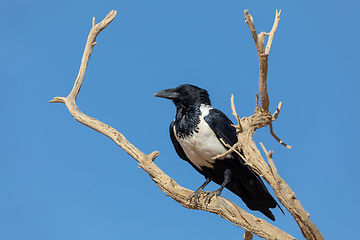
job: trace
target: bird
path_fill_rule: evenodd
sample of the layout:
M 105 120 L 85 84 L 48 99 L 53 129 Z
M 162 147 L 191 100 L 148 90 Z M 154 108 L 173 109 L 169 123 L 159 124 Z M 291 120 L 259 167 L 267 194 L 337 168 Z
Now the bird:
M 169 128 L 170 138 L 179 157 L 187 162 L 196 170 L 205 177 L 205 182 L 195 191 L 189 196 L 188 201 L 194 200 L 195 207 L 201 196 L 207 192 L 205 204 L 209 204 L 213 196 L 219 196 L 225 187 L 240 198 L 250 210 L 259 211 L 274 222 L 275 218 L 270 209 L 278 207 L 282 210 L 275 199 L 271 195 L 261 179 L 244 161 L 237 153 L 230 153 L 219 160 L 213 158 L 224 153 L 238 141 L 237 134 L 232 122 L 224 113 L 217 109 L 212 107 L 209 95 L 206 90 L 190 84 L 184 84 L 174 88 L 167 89 L 156 92 L 153 96 L 172 100 L 176 108 L 176 113 L 175 118 L 171 123 Z M 215 191 L 202 191 L 212 181 L 221 186 Z

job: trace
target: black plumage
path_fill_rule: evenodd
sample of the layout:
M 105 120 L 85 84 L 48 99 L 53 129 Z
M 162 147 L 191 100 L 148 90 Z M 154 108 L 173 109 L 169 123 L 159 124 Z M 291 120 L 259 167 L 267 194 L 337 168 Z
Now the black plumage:
M 190 201 L 193 197 L 196 204 L 206 185 L 212 181 L 220 185 L 219 189 L 210 193 L 205 201 L 209 201 L 213 195 L 220 195 L 224 187 L 228 189 L 242 199 L 249 209 L 259 211 L 272 220 L 276 220 L 269 208 L 275 208 L 278 204 L 268 191 L 261 178 L 247 166 L 238 154 L 232 153 L 221 159 L 213 160 L 213 157 L 223 153 L 228 149 L 219 141 L 220 137 L 227 144 L 233 146 L 237 141 L 236 131 L 232 124 L 231 120 L 222 112 L 211 107 L 211 103 L 207 91 L 198 87 L 189 84 L 185 84 L 176 88 L 163 90 L 154 94 L 154 96 L 171 99 L 177 108 L 175 119 L 171 122 L 169 130 L 171 140 L 179 157 L 187 161 L 200 173 L 205 176 L 206 181 L 189 197 Z

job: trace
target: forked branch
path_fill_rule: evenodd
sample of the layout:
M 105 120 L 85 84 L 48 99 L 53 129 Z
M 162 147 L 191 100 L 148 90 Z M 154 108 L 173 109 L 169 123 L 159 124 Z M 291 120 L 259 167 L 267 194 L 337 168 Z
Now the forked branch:
M 267 61 L 270 51 L 274 36 L 277 29 L 280 18 L 281 10 L 278 13 L 277 9 L 274 23 L 272 29 L 269 33 L 262 32 L 259 34 L 257 34 L 254 23 L 253 18 L 246 9 L 244 12 L 245 17 L 245 21 L 249 27 L 254 40 L 259 59 L 259 69 L 260 67 L 259 76 L 259 88 L 261 103 L 260 109 L 263 111 L 269 111 L 269 100 L 267 88 L 267 79 L 268 61 Z M 269 38 L 267 43 L 266 50 L 264 43 L 266 34 Z
M 259 34 L 257 34 L 253 18 L 246 9 L 244 12 L 245 17 L 245 21 L 248 25 L 254 40 L 259 60 L 259 88 L 261 103 L 260 110 L 258 104 L 258 99 L 256 102 L 256 109 L 267 114 L 269 113 L 269 105 L 270 103 L 267 88 L 268 57 L 272 44 L 274 36 L 278 26 L 280 18 L 281 10 L 279 11 L 276 10 L 275 18 L 273 26 L 269 33 L 262 32 Z M 265 125 L 269 125 L 271 134 L 279 143 L 290 149 L 292 147 L 286 144 L 274 133 L 272 123 L 278 116 L 281 109 L 282 103 L 280 102 L 278 107 L 275 113 L 274 113 L 270 122 L 264 122 Z M 267 43 L 265 49 L 265 36 L 269 36 Z
M 85 76 L 86 68 L 94 46 L 96 43 L 96 37 L 103 29 L 109 25 L 116 15 L 116 11 L 111 11 L 101 22 L 95 25 L 95 21 L 93 18 L 93 26 L 89 34 L 82 59 L 80 69 L 72 90 L 67 97 L 56 97 L 49 102 L 52 103 L 65 103 L 69 111 L 77 121 L 99 132 L 112 139 L 117 145 L 123 149 L 138 162 L 140 167 L 147 172 L 152 179 L 162 191 L 185 207 L 191 209 L 198 209 L 214 213 L 226 219 L 236 225 L 241 227 L 247 231 L 246 238 L 250 240 L 251 232 L 265 239 L 294 239 L 293 237 L 265 221 L 252 215 L 243 210 L 235 204 L 225 198 L 219 197 L 212 200 L 209 204 L 205 205 L 204 201 L 207 196 L 202 196 L 195 207 L 193 202 L 186 201 L 192 192 L 192 191 L 182 187 L 162 171 L 158 166 L 153 163 L 154 159 L 159 155 L 159 152 L 155 151 L 147 155 L 142 152 L 133 145 L 117 130 L 106 124 L 81 112 L 76 105 L 76 100 Z
M 264 160 L 253 139 L 253 135 L 256 130 L 264 126 L 269 125 L 271 134 L 277 141 L 288 148 L 291 148 L 277 137 L 273 131 L 272 122 L 277 119 L 281 109 L 282 104 L 281 102 L 272 116 L 269 111 L 269 99 L 267 89 L 267 77 L 268 57 L 273 39 L 275 33 L 280 19 L 280 11 L 276 11 L 275 21 L 272 29 L 269 34 L 262 32 L 258 35 L 256 32 L 254 22 L 252 17 L 246 9 L 244 12 L 245 17 L 245 21 L 248 25 L 254 39 L 259 59 L 260 70 L 259 77 L 259 88 L 261 99 L 260 110 L 257 105 L 254 115 L 240 119 L 236 113 L 233 96 L 232 95 L 231 102 L 232 111 L 238 122 L 236 126 L 238 135 L 238 142 L 231 149 L 238 147 L 238 152 L 242 151 L 245 156 L 244 161 L 260 176 L 267 181 L 274 190 L 276 196 L 279 200 L 291 214 L 298 224 L 303 234 L 306 239 L 324 239 L 321 233 L 316 226 L 309 220 L 309 215 L 302 206 L 291 189 L 286 182 L 282 179 L 278 173 L 272 158 L 273 152 L 268 152 L 262 143 L 261 144 L 269 164 Z M 265 50 L 264 43 L 265 34 L 270 36 Z

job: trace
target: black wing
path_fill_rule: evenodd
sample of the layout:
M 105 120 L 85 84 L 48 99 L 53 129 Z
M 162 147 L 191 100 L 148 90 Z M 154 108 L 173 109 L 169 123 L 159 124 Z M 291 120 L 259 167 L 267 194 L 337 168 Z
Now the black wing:
M 223 138 L 224 142 L 232 146 L 233 145 L 237 142 L 237 136 L 235 128 L 231 125 L 233 124 L 231 120 L 223 113 L 220 110 L 216 109 L 211 109 L 208 115 L 204 117 L 204 119 L 216 135 L 219 138 Z
M 217 137 L 218 139 L 223 138 L 224 142 L 232 146 L 238 141 L 237 137 L 236 130 L 232 125 L 233 124 L 232 122 L 224 113 L 217 109 L 211 109 L 208 115 L 204 117 L 204 119 L 210 127 Z M 258 175 L 254 173 L 250 167 L 246 165 L 241 157 L 236 154 L 233 154 L 235 159 L 237 159 L 241 164 L 243 166 L 253 174 L 258 179 L 260 184 L 267 190 L 262 180 Z
M 234 176 L 234 181 L 232 181 L 225 187 L 227 188 L 242 198 L 249 208 L 253 210 L 259 210 L 272 219 L 274 218 L 268 208 L 272 208 L 276 207 L 277 203 L 268 191 L 262 180 L 250 167 L 246 165 L 241 157 L 236 154 L 232 154 L 235 161 L 239 163 L 238 176 Z M 232 146 L 237 142 L 237 138 L 236 129 L 232 126 L 232 122 L 225 114 L 220 111 L 216 109 L 211 109 L 208 115 L 204 117 L 204 119 L 218 138 L 222 138 L 224 142 Z
M 237 137 L 236 130 L 232 125 L 233 123 L 224 113 L 217 109 L 211 109 L 208 115 L 203 118 L 210 127 L 217 137 L 219 139 L 221 138 L 227 144 L 231 146 L 233 146 L 238 141 Z M 235 157 L 234 157 L 243 167 L 249 169 L 252 173 L 253 171 L 248 167 L 241 158 L 241 157 L 236 154 L 233 154 L 237 156 Z M 255 173 L 253 175 L 257 176 Z M 227 148 L 229 147 L 224 146 Z

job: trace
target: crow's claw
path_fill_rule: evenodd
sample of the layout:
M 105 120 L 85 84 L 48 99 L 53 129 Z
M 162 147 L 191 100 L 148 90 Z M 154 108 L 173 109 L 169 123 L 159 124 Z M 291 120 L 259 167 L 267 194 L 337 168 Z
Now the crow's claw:
M 211 199 L 213 196 L 218 197 L 220 195 L 221 191 L 217 190 L 218 191 L 212 191 L 206 192 L 207 196 L 204 202 L 204 203 L 206 206 L 210 203 Z
M 194 200 L 194 206 L 197 207 L 197 203 L 199 200 L 199 199 L 203 193 L 203 190 L 200 188 L 198 189 L 191 194 L 187 199 L 187 201 L 191 201 L 192 197 Z

